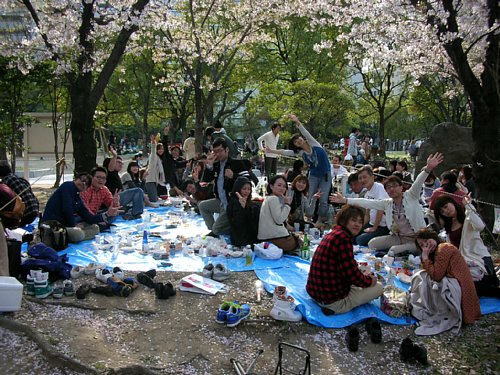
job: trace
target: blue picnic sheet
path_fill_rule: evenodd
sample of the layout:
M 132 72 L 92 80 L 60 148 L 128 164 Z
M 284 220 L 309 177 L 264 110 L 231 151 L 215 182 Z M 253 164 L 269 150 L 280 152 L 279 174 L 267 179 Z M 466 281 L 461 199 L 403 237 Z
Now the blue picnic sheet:
M 308 294 L 305 289 L 310 263 L 297 257 L 284 256 L 282 259 L 287 261 L 288 267 L 268 269 L 259 269 L 255 271 L 258 278 L 263 281 L 265 287 L 268 292 L 272 293 L 275 287 L 282 285 L 287 287 L 288 293 L 294 297 L 297 304 L 297 308 L 308 322 L 314 325 L 329 328 L 343 328 L 363 321 L 373 316 L 383 322 L 398 325 L 414 324 L 416 321 L 413 317 L 393 318 L 387 315 L 380 310 L 380 299 L 376 299 L 369 303 L 358 307 L 347 313 L 328 316 L 322 313 L 321 309 Z M 481 297 L 480 300 L 482 314 L 487 314 L 500 312 L 500 299 Z M 398 279 L 394 279 L 394 285 L 404 290 L 408 290 L 410 285 L 402 282 Z M 363 254 L 356 255 L 357 260 L 363 260 Z
M 70 264 L 85 266 L 92 262 L 106 265 L 108 267 L 118 266 L 125 270 L 144 271 L 151 269 L 185 272 L 201 272 L 204 266 L 209 263 L 221 263 L 231 270 L 237 272 L 254 271 L 259 279 L 263 281 L 267 291 L 272 293 L 275 286 L 283 285 L 287 287 L 288 292 L 296 299 L 298 309 L 309 323 L 326 328 L 343 328 L 373 317 L 385 322 L 398 325 L 415 324 L 414 318 L 393 318 L 381 312 L 379 299 L 354 309 L 348 313 L 329 316 L 324 315 L 318 305 L 310 298 L 305 289 L 310 262 L 291 256 L 284 256 L 277 260 L 270 260 L 255 258 L 252 264 L 247 266 L 244 258 L 234 258 L 221 256 L 215 257 L 201 257 L 197 255 L 183 255 L 181 251 L 173 251 L 168 259 L 160 260 L 155 260 L 150 254 L 142 255 L 137 250 L 126 253 L 119 251 L 103 250 L 96 246 L 95 241 L 86 241 L 76 244 L 72 244 L 66 249 L 59 253 L 68 255 Z M 149 225 L 152 232 L 160 228 L 165 227 L 164 222 L 158 222 L 157 218 L 161 217 L 166 218 L 170 215 L 178 215 L 183 223 L 175 228 L 167 230 L 169 238 L 174 239 L 178 236 L 192 237 L 201 236 L 209 232 L 200 215 L 189 215 L 181 210 L 173 207 L 161 207 L 156 209 L 146 209 L 142 219 L 126 221 L 120 218 L 116 220 L 115 233 L 102 234 L 105 239 L 121 231 L 127 230 L 127 236 L 132 237 L 136 249 L 140 250 L 144 219 L 148 219 L 150 214 L 154 215 Z M 481 297 L 481 313 L 486 314 L 500 312 L 500 299 Z M 394 278 L 395 286 L 408 291 L 409 285 Z M 358 261 L 365 260 L 366 253 L 360 253 L 355 256 Z M 150 236 L 149 241 L 153 243 L 166 240 Z

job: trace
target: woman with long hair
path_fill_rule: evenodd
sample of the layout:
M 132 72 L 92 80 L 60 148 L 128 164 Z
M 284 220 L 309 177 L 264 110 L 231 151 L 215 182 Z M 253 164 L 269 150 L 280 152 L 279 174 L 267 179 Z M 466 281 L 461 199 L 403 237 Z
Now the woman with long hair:
M 443 195 L 447 195 L 453 198 L 457 203 L 461 204 L 463 197 L 467 194 L 463 190 L 459 189 L 457 185 L 457 175 L 449 171 L 441 174 L 441 187 L 437 188 L 432 194 L 429 203 L 430 210 L 434 210 L 435 201 L 438 197 Z
M 292 255 L 298 255 L 301 244 L 297 237 L 292 236 L 284 225 L 290 212 L 291 197 L 286 194 L 287 190 L 287 182 L 285 177 L 281 175 L 274 175 L 268 183 L 267 188 L 267 195 L 262 205 L 259 216 L 258 235 L 259 241 L 263 241 L 270 242 L 281 248 L 283 252 Z
M 145 187 L 150 201 L 155 203 L 158 199 L 159 189 L 163 188 L 164 191 L 165 189 L 166 182 L 165 178 L 165 174 L 162 162 L 162 158 L 165 151 L 164 147 L 162 143 L 157 143 L 155 135 L 150 135 L 151 145 L 151 150 L 149 160 Z
M 464 259 L 456 247 L 450 243 L 442 242 L 437 233 L 429 229 L 425 228 L 419 231 L 416 236 L 416 245 L 421 251 L 422 262 L 425 270 L 429 277 L 434 281 L 441 282 L 444 277 L 453 278 L 457 280 L 461 290 L 461 299 L 462 321 L 465 324 L 472 324 L 480 318 L 481 314 L 479 301 L 469 269 Z
M 140 168 L 138 162 L 133 160 L 129 162 L 126 173 L 121 176 L 121 181 L 123 185 L 124 189 L 135 188 L 139 188 L 144 189 L 144 183 L 141 178 Z
M 240 176 L 235 181 L 228 204 L 227 213 L 231 227 L 231 244 L 238 246 L 252 245 L 257 243 L 257 238 L 259 215 L 259 210 L 257 205 L 252 202 L 252 183 L 246 176 Z
M 499 281 L 496 274 L 491 256 L 487 248 L 484 244 L 481 238 L 481 232 L 485 227 L 485 225 L 472 205 L 469 197 L 463 197 L 463 205 L 457 203 L 451 196 L 440 196 L 435 200 L 434 215 L 437 222 L 444 227 L 448 237 L 448 241 L 458 248 L 468 265 L 475 283 L 477 294 L 480 296 L 490 296 L 500 298 L 500 294 Z
M 300 224 L 300 230 L 303 231 L 306 223 L 310 224 L 311 226 L 315 224 L 306 220 L 313 215 L 317 200 L 321 196 L 318 194 L 313 195 L 313 199 L 309 200 L 308 196 L 309 186 L 309 181 L 306 176 L 298 175 L 292 182 L 290 189 L 288 190 L 288 194 L 292 199 L 290 213 L 288 217 L 288 223 L 292 228 L 296 222 Z

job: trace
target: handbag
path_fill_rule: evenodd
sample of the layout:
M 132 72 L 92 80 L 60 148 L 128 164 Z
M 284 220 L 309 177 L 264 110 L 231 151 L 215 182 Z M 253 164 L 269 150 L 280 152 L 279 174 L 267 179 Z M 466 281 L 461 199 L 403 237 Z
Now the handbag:
M 69 242 L 68 237 L 68 233 L 66 227 L 57 221 L 55 220 L 48 220 L 40 224 L 39 229 L 40 238 L 43 243 L 57 251 L 63 250 L 67 247 Z
M 392 285 L 388 285 L 384 287 L 383 293 L 381 297 L 381 310 L 386 314 L 392 317 L 396 318 L 400 318 L 405 315 L 409 315 L 409 294 L 405 291 Z

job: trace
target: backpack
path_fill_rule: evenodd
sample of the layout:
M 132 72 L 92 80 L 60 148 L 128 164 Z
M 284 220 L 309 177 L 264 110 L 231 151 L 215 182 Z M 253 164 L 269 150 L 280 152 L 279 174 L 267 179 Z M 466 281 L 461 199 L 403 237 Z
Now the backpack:
M 68 233 L 66 227 L 62 225 L 62 224 L 55 220 L 48 220 L 41 223 L 39 227 L 39 231 L 40 239 L 45 245 L 52 248 L 57 251 L 65 249 L 68 245 Z

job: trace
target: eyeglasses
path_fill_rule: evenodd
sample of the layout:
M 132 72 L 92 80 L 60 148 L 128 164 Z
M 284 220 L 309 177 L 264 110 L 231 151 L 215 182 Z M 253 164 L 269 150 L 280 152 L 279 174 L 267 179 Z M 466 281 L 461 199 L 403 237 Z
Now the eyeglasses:
M 105 176 L 94 176 L 95 179 L 100 180 L 105 180 L 108 178 Z
M 385 186 L 386 191 L 387 190 L 395 188 L 402 186 L 398 184 L 389 184 Z

